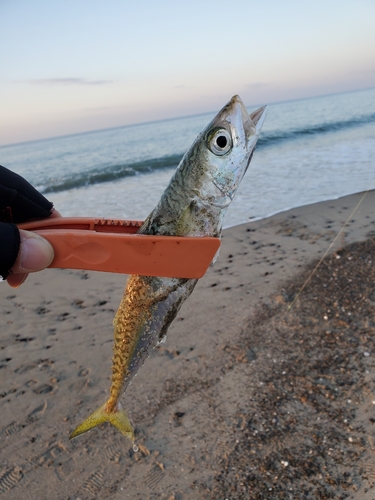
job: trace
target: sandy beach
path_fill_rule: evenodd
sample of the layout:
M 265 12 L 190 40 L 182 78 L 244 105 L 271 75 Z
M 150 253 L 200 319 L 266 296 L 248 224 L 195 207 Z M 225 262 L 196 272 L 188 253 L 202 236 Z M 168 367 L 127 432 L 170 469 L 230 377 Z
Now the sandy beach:
M 375 500 L 375 336 L 375 270 L 373 264 L 375 245 L 375 191 L 370 191 L 350 218 L 363 193 L 294 209 L 263 220 L 225 229 L 218 261 L 208 270 L 170 328 L 166 342 L 155 349 L 122 399 L 135 428 L 138 452 L 133 452 L 132 445 L 108 424 L 70 442 L 69 433 L 106 399 L 110 383 L 113 330 L 112 320 L 123 292 L 126 276 L 70 270 L 47 270 L 33 275 L 16 291 L 3 282 L 0 286 L 1 330 L 0 337 L 0 497 L 9 500 L 161 499 L 170 500 L 201 499 L 333 499 Z M 300 294 L 301 287 L 349 217 L 349 222 L 323 262 Z

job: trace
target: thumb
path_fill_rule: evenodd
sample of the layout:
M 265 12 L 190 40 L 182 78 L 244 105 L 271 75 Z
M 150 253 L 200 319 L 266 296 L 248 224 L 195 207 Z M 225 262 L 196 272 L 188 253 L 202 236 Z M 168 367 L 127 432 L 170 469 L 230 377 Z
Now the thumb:
M 9 285 L 14 288 L 18 288 L 26 279 L 29 272 L 33 272 L 41 270 L 48 266 L 52 261 L 54 257 L 54 252 L 52 247 L 49 242 L 37 234 L 35 233 L 24 230 L 19 230 L 20 234 L 20 248 L 15 262 L 11 269 L 10 273 L 6 278 Z
M 20 230 L 20 249 L 16 261 L 12 268 L 12 272 L 16 274 L 21 273 L 27 273 L 41 270 L 48 266 L 52 261 L 54 257 L 54 252 L 52 247 L 49 242 L 37 234 L 33 232 L 22 230 Z

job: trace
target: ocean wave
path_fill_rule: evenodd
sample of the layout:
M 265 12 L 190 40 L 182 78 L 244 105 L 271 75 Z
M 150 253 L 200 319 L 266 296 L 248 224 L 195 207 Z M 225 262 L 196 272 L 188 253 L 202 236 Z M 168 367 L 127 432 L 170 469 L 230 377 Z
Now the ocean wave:
M 304 136 L 311 136 L 319 134 L 324 134 L 356 127 L 370 123 L 375 121 L 375 113 L 371 114 L 351 118 L 347 120 L 324 123 L 309 127 L 297 129 L 292 129 L 284 131 L 279 130 L 271 133 L 261 135 L 258 141 L 258 148 L 261 147 L 270 146 L 286 141 L 294 140 Z
M 143 173 L 149 173 L 156 170 L 175 167 L 177 166 L 183 155 L 181 154 L 164 156 L 160 158 L 156 158 L 128 164 L 119 164 L 107 166 L 100 168 L 96 168 L 83 172 L 79 172 L 72 174 L 69 178 L 51 179 L 49 184 L 45 183 L 41 190 L 44 194 L 64 191 L 100 183 L 111 182 L 127 177 L 137 175 Z
M 169 168 L 176 168 L 184 154 L 181 153 L 168 155 L 157 158 L 152 158 L 142 161 L 110 165 L 105 165 L 80 172 L 71 173 L 69 176 L 57 178 L 55 177 L 48 180 L 44 179 L 43 186 L 40 190 L 45 194 L 59 192 L 92 185 L 115 181 L 127 177 L 136 175 L 149 173 L 157 170 Z M 283 142 L 296 140 L 302 137 L 320 135 L 343 130 L 367 124 L 375 121 L 375 113 L 352 118 L 347 120 L 323 123 L 312 126 L 285 130 L 280 129 L 275 131 L 262 133 L 258 141 L 258 148 L 270 147 Z

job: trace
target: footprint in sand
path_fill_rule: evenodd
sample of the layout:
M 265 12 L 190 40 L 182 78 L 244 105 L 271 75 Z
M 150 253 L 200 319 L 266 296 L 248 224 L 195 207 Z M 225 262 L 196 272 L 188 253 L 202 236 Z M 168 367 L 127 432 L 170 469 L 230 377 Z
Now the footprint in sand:
M 23 473 L 20 467 L 17 466 L 4 472 L 0 476 L 0 495 L 1 495 L 7 492 L 19 483 L 23 477 Z

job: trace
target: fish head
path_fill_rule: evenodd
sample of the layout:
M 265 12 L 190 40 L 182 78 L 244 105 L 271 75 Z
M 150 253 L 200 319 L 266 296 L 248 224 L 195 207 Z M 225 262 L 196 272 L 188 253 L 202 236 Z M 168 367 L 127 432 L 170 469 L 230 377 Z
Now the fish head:
M 240 183 L 248 168 L 266 115 L 266 105 L 249 114 L 239 95 L 235 95 L 219 112 L 204 130 L 200 137 L 200 145 L 205 148 L 204 155 L 205 182 L 201 183 L 200 198 L 217 207 L 224 209 L 230 204 L 236 193 Z
M 220 236 L 226 210 L 236 194 L 239 185 L 249 166 L 266 114 L 266 105 L 249 114 L 240 97 L 236 95 L 227 103 L 202 131 L 185 154 L 173 175 L 157 206 L 145 221 L 139 231 L 140 234 L 155 234 L 189 236 Z

